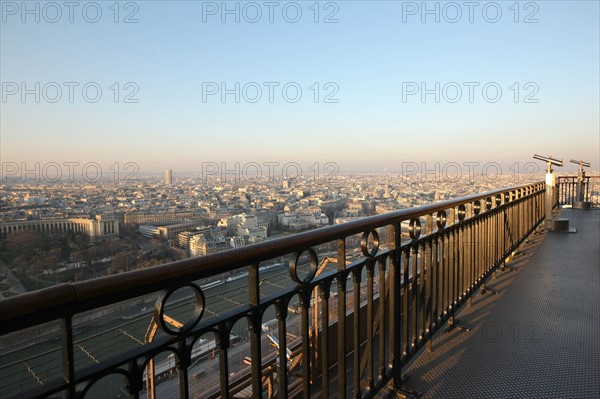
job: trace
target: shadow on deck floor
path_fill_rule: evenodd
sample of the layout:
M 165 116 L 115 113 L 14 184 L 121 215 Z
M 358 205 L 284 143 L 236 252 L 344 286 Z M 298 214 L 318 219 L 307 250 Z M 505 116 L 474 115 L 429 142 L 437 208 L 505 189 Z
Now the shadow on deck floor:
M 498 290 L 497 294 L 478 294 L 473 297 L 472 307 L 465 305 L 458 315 L 459 322 L 473 327 L 470 331 L 455 329 L 447 333 L 442 330 L 433 340 L 433 352 L 423 352 L 404 372 L 409 377 L 404 386 L 407 391 L 416 390 L 425 398 L 597 398 L 600 387 L 600 210 L 582 210 L 562 209 L 561 217 L 570 218 L 570 227 L 577 228 L 577 233 L 544 232 L 533 234 L 510 264 L 515 270 L 498 271 L 496 279 L 487 281 L 487 287 Z

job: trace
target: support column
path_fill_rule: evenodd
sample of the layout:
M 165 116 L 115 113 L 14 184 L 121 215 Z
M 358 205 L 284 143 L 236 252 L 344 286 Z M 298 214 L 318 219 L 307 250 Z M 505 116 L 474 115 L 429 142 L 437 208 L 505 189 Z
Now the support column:
M 547 229 L 552 229 L 553 218 L 552 216 L 553 206 L 555 202 L 556 198 L 556 175 L 555 175 L 549 165 L 549 170 L 546 174 L 546 184 L 545 207 L 545 225 Z

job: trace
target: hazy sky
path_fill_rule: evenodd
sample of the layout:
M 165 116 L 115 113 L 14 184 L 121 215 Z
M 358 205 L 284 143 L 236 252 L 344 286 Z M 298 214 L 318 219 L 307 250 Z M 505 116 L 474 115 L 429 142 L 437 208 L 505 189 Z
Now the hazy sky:
M 35 163 L 95 162 L 104 166 L 134 162 L 143 172 L 172 168 L 174 172 L 200 170 L 203 163 L 296 162 L 305 165 L 334 161 L 342 170 L 395 170 L 404 162 L 497 162 L 503 165 L 530 162 L 533 153 L 592 161 L 594 171 L 599 169 L 599 34 L 599 1 L 467 2 L 339 1 L 331 2 L 203 2 L 183 1 L 91 2 L 2 2 L 0 75 L 2 84 L 0 153 L 3 165 L 14 163 L 33 168 Z

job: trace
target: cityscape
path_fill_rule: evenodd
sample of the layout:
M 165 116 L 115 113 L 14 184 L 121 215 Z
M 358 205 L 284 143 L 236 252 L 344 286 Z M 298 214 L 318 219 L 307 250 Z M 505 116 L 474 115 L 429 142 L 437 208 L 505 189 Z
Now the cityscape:
M 428 174 L 348 174 L 320 178 L 294 176 L 290 179 L 262 177 L 241 179 L 234 176 L 180 177 L 169 168 L 163 177 L 96 183 L 86 181 L 58 184 L 7 182 L 2 185 L 0 193 L 0 231 L 3 248 L 2 269 L 2 296 L 12 296 L 24 290 L 38 289 L 61 282 L 78 281 L 232 249 L 283 236 L 375 215 L 539 180 L 541 175 L 474 176 L 444 175 L 433 170 Z

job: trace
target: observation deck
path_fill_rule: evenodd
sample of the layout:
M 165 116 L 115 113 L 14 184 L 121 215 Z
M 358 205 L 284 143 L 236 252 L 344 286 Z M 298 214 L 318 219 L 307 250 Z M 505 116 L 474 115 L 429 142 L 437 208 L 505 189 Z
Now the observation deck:
M 0 397 L 49 397 L 214 398 L 271 397 L 366 398 L 391 396 L 454 397 L 594 397 L 599 390 L 599 210 L 562 209 L 578 233 L 547 232 L 544 227 L 546 183 L 537 182 L 374 216 L 224 252 L 83 282 L 63 284 L 0 301 Z M 569 204 L 569 180 L 559 180 L 554 212 Z M 596 188 L 585 195 L 598 206 Z

